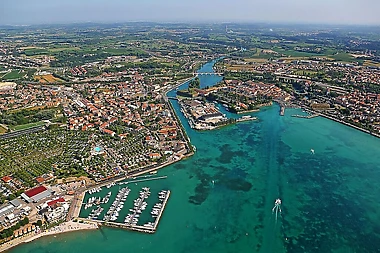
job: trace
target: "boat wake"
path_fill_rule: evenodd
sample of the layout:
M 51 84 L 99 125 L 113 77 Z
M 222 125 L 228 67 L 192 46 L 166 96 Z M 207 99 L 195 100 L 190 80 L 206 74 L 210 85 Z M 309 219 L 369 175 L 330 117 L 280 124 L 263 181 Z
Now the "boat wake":
M 276 199 L 275 201 L 275 205 L 272 209 L 272 213 L 275 213 L 275 218 L 277 224 L 278 215 L 280 212 L 280 215 L 282 211 L 281 208 L 281 203 L 282 203 L 281 199 Z

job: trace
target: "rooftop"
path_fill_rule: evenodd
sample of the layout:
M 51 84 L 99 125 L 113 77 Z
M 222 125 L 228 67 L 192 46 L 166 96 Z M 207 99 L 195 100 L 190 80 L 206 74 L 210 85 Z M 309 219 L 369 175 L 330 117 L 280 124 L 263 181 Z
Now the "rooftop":
M 43 186 L 40 186 L 29 190 L 25 192 L 25 196 L 26 195 L 30 198 L 31 198 L 42 192 L 43 192 L 47 190 L 47 188 Z

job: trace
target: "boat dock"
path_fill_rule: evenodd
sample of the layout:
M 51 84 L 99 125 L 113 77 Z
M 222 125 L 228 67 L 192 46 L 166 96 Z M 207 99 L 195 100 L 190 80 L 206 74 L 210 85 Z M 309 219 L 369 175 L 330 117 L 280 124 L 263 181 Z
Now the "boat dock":
M 140 196 L 135 202 L 135 207 L 132 213 L 128 214 L 124 223 L 113 221 L 109 219 L 98 220 L 94 219 L 84 218 L 78 218 L 81 220 L 87 221 L 96 222 L 101 225 L 112 227 L 125 229 L 138 232 L 150 233 L 151 234 L 156 232 L 158 226 L 170 195 L 170 190 L 163 190 L 158 193 L 158 197 L 159 201 L 156 203 L 152 209 L 151 214 L 154 219 L 154 221 L 141 225 L 137 225 L 137 218 L 139 215 L 145 208 L 143 205 L 147 205 L 144 199 L 147 199 L 150 193 L 149 188 L 143 188 L 144 191 L 140 191 Z
M 156 230 L 158 225 L 161 218 L 162 214 L 164 210 L 171 193 L 170 190 L 168 190 L 162 205 L 162 209 L 161 207 L 160 210 L 159 214 L 156 219 L 154 223 L 154 224 L 153 228 L 155 232 Z

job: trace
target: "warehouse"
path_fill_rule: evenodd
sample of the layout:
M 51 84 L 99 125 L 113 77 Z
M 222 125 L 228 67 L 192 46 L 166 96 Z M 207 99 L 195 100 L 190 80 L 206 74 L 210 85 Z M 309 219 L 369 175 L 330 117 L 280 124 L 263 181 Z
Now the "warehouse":
M 34 202 L 38 202 L 43 199 L 51 196 L 53 192 L 49 189 L 43 186 L 38 186 L 23 193 L 21 196 L 25 201 L 29 203 Z

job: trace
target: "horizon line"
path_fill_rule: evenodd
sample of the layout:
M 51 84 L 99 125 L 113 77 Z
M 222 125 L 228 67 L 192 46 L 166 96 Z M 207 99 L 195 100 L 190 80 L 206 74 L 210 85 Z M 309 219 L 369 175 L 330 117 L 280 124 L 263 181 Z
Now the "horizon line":
M 38 23 L 14 24 L 16 23 L 0 24 L 0 27 L 4 27 L 8 26 L 15 27 L 24 27 L 56 25 L 69 25 L 92 24 L 104 25 L 117 24 L 140 23 L 167 24 L 194 24 L 203 25 L 228 24 L 252 24 L 281 25 L 285 25 L 287 26 L 292 25 L 296 25 L 303 26 L 301 25 L 322 26 L 338 26 L 342 27 L 359 26 L 376 27 L 380 27 L 380 23 L 377 24 L 373 23 L 338 23 L 330 22 L 332 23 L 310 22 L 305 22 L 283 21 L 259 21 L 235 20 L 231 21 L 227 20 L 205 20 L 201 21 L 191 20 L 168 20 L 164 21 L 144 20 L 129 20 L 127 21 L 83 21 L 61 22 Z

